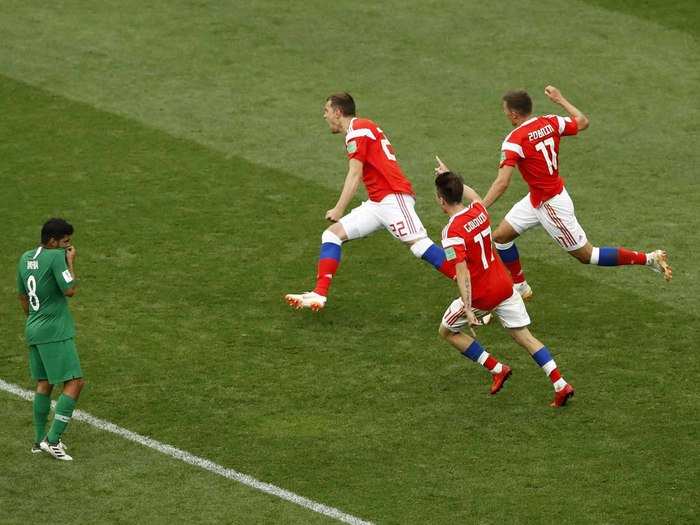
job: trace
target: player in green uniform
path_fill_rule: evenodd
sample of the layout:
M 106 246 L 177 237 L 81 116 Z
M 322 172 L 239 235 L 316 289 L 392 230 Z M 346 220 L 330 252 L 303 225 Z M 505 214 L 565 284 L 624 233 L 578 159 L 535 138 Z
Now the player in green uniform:
M 33 406 L 35 433 L 35 443 L 32 449 L 33 454 L 44 451 L 61 460 L 71 460 L 60 438 L 70 420 L 77 400 L 84 383 L 82 371 L 74 342 L 75 331 L 73 318 L 68 307 L 67 297 L 75 296 L 77 280 L 74 267 L 76 251 L 71 242 L 73 227 L 63 219 L 53 218 L 44 223 L 41 232 L 41 245 L 23 254 L 19 261 L 17 273 L 17 284 L 20 302 L 27 317 L 26 326 L 26 339 L 29 346 L 29 361 L 32 377 L 37 383 Z M 63 382 L 63 390 L 57 401 L 54 418 L 47 435 L 45 430 L 50 409 L 52 386 Z

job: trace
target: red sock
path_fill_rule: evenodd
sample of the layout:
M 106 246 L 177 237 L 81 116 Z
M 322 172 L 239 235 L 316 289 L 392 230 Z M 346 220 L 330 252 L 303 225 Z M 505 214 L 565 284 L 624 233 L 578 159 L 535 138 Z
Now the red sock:
M 521 265 L 519 258 L 513 261 L 509 262 L 504 262 L 505 267 L 506 266 L 510 273 L 514 284 L 521 283 L 525 281 L 525 276 L 522 270 Z
M 319 260 L 318 266 L 316 287 L 313 291 L 318 294 L 326 297 L 333 277 L 337 270 L 340 264 L 340 261 L 332 258 L 325 258 Z
M 646 265 L 646 254 L 642 252 L 633 251 L 625 248 L 620 247 L 616 250 L 618 250 L 618 265 Z
M 490 354 L 486 359 L 483 365 L 487 370 L 492 371 L 499 363 L 499 361 L 491 356 Z

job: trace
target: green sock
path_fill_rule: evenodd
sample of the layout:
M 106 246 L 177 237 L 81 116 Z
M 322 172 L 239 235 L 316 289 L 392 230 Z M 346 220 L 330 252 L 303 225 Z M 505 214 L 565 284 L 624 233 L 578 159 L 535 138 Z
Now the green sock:
M 76 401 L 72 398 L 62 393 L 57 401 L 54 418 L 47 437 L 49 443 L 55 444 L 59 441 L 62 434 L 65 430 L 71 417 L 76 404 Z
M 35 430 L 35 442 L 38 443 L 42 441 L 46 434 L 46 425 L 48 418 L 51 403 L 50 396 L 42 393 L 37 392 L 34 397 L 33 406 L 33 419 Z

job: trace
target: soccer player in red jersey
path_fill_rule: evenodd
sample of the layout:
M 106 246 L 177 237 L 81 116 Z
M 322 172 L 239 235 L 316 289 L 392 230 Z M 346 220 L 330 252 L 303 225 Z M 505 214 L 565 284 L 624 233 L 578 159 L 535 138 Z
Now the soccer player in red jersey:
M 285 296 L 286 302 L 295 308 L 310 308 L 315 311 L 322 309 L 325 305 L 331 281 L 340 264 L 342 244 L 346 241 L 364 237 L 382 228 L 387 229 L 394 237 L 410 247 L 412 253 L 440 270 L 445 262 L 443 249 L 436 245 L 428 238 L 427 233 L 414 209 L 414 194 L 412 186 L 401 170 L 392 146 L 383 131 L 372 120 L 356 117 L 355 101 L 348 93 L 338 93 L 327 98 L 324 108 L 324 118 L 333 134 L 345 134 L 345 147 L 349 161 L 348 171 L 341 194 L 335 206 L 326 212 L 325 218 L 334 223 L 322 233 L 316 285 L 313 291 Z M 369 199 L 346 215 L 345 211 L 358 189 L 361 181 L 365 184 Z
M 532 100 L 525 91 L 511 91 L 502 96 L 502 108 L 507 118 L 515 128 L 505 139 L 502 145 L 501 161 L 498 174 L 484 198 L 484 206 L 489 207 L 506 191 L 516 165 L 529 188 L 529 193 L 513 206 L 493 234 L 496 248 L 511 274 L 517 289 L 526 300 L 532 293 L 521 267 L 517 249 L 513 241 L 528 229 L 541 225 L 558 244 L 582 263 L 603 266 L 642 265 L 661 273 L 667 281 L 671 281 L 672 271 L 667 262 L 667 254 L 662 250 L 655 250 L 647 253 L 619 247 L 595 247 L 588 240 L 574 213 L 574 205 L 559 174 L 559 144 L 561 137 L 576 134 L 589 127 L 589 119 L 563 96 L 556 87 L 547 86 L 544 91 L 551 101 L 559 105 L 568 113 L 567 117 L 555 115 L 532 116 Z
M 452 302 L 443 316 L 438 333 L 466 357 L 484 366 L 492 375 L 491 395 L 497 393 L 511 374 L 511 369 L 508 365 L 501 363 L 488 353 L 475 338 L 463 332 L 462 327 L 482 324 L 477 318 L 493 312 L 517 343 L 525 348 L 550 379 L 555 389 L 555 396 L 550 406 L 557 407 L 565 405 L 568 399 L 574 395 L 574 388 L 563 379 L 547 347 L 529 332 L 530 319 L 521 296 L 515 289 L 509 274 L 492 245 L 490 218 L 478 194 L 463 183 L 461 177 L 449 171 L 440 172 L 440 165 L 435 182 L 438 202 L 443 211 L 451 217 L 442 234 L 442 242 L 446 257 L 445 274 L 455 279 L 461 296 Z M 462 201 L 464 193 L 472 203 L 466 207 Z

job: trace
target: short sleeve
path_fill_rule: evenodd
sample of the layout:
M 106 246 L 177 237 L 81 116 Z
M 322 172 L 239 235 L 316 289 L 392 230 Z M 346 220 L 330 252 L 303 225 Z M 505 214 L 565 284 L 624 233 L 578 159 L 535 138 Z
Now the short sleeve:
M 501 149 L 501 157 L 499 167 L 510 166 L 516 166 L 519 160 L 525 158 L 521 145 L 514 141 L 509 135 L 503 143 Z
M 347 142 L 346 147 L 347 154 L 349 159 L 354 159 L 358 160 L 363 163 L 366 161 L 368 146 L 369 138 L 364 136 L 359 136 L 351 139 Z
M 69 270 L 66 262 L 64 252 L 60 251 L 53 259 L 51 268 L 54 277 L 58 285 L 62 292 L 74 287 L 77 283 Z
M 442 245 L 445 252 L 446 260 L 456 264 L 465 260 L 466 258 L 466 247 L 464 239 L 451 227 L 447 232 L 447 236 L 442 241 Z
M 575 135 L 578 133 L 578 125 L 576 120 L 569 117 L 556 116 L 556 125 L 558 132 L 560 136 Z

